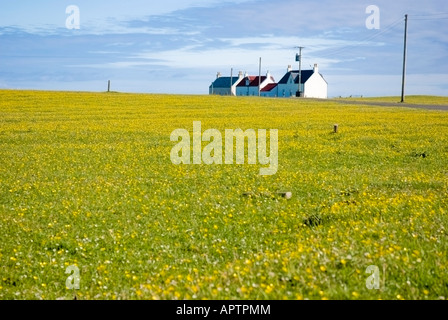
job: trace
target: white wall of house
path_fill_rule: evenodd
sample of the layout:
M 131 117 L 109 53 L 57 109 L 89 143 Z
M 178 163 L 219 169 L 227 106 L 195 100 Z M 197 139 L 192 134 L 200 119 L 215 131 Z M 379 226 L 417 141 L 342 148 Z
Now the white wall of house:
M 312 76 L 308 79 L 304 85 L 304 97 L 307 98 L 318 98 L 327 99 L 328 85 L 324 78 L 319 74 L 317 65 L 315 65 L 314 68 L 314 72 Z
M 239 70 L 238 79 L 233 85 L 231 89 L 231 94 L 234 96 L 238 95 L 237 94 L 237 86 L 241 81 L 244 77 L 243 73 L 244 72 L 240 71 Z

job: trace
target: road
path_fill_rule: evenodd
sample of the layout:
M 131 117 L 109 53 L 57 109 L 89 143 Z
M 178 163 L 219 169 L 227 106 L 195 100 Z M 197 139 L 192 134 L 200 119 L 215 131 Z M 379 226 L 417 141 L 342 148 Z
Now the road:
M 416 108 L 430 110 L 439 110 L 448 111 L 448 105 L 429 105 L 415 104 L 401 103 L 383 102 L 369 101 L 349 100 L 333 99 L 329 99 L 329 101 L 332 101 L 345 104 L 368 105 L 376 106 L 389 107 L 401 107 Z

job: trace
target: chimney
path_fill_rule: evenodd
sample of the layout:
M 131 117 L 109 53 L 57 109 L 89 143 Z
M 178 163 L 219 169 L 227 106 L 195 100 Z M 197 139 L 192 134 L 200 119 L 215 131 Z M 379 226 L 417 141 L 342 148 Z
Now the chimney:
M 287 70 L 287 72 L 291 72 L 292 70 L 292 66 L 290 65 L 288 65 Z
M 266 79 L 268 82 L 269 83 L 272 79 L 271 80 L 272 77 L 269 71 L 269 69 L 266 74 Z
M 242 79 L 244 76 L 242 71 L 240 71 L 239 70 L 238 79 Z
M 318 71 L 318 64 L 316 64 L 318 63 L 314 64 L 314 68 L 313 69 L 314 73 L 317 73 Z
M 221 73 L 219 71 L 217 74 L 217 79 L 221 77 Z

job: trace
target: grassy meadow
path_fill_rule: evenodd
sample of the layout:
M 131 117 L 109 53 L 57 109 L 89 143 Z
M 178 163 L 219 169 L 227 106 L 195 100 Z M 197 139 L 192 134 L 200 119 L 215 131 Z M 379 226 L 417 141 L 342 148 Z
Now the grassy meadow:
M 233 97 L 22 91 L 1 90 L 0 96 L 0 299 L 74 299 L 136 299 L 446 299 L 448 295 L 448 117 L 447 112 L 405 108 L 386 108 L 312 100 Z M 179 127 L 192 132 L 193 121 L 202 121 L 202 129 L 279 129 L 279 171 L 273 176 L 259 176 L 260 165 L 172 165 L 169 152 L 176 143 L 170 141 L 170 133 Z M 66 289 L 67 267 L 75 265 L 80 270 L 80 290 Z M 371 265 L 379 269 L 379 289 L 367 289 L 366 282 L 371 275 L 365 271 Z M 278 191 L 292 191 L 292 198 L 288 200 L 277 195 Z M 333 126 L 338 123 L 339 133 L 333 133 Z
M 448 105 L 448 97 L 436 96 L 423 96 L 425 95 L 415 96 L 411 95 L 409 96 L 405 96 L 405 104 L 429 105 Z M 386 97 L 365 97 L 361 98 L 359 97 L 349 98 L 350 101 L 357 101 L 361 103 L 364 101 L 367 102 L 377 102 L 396 103 L 400 103 L 402 97 L 391 96 Z

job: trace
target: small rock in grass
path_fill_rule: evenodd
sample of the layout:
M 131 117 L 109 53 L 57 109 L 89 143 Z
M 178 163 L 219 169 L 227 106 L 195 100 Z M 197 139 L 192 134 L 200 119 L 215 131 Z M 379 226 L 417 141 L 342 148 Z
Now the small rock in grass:
M 277 193 L 279 194 L 283 197 L 288 200 L 292 198 L 292 192 L 281 192 Z

